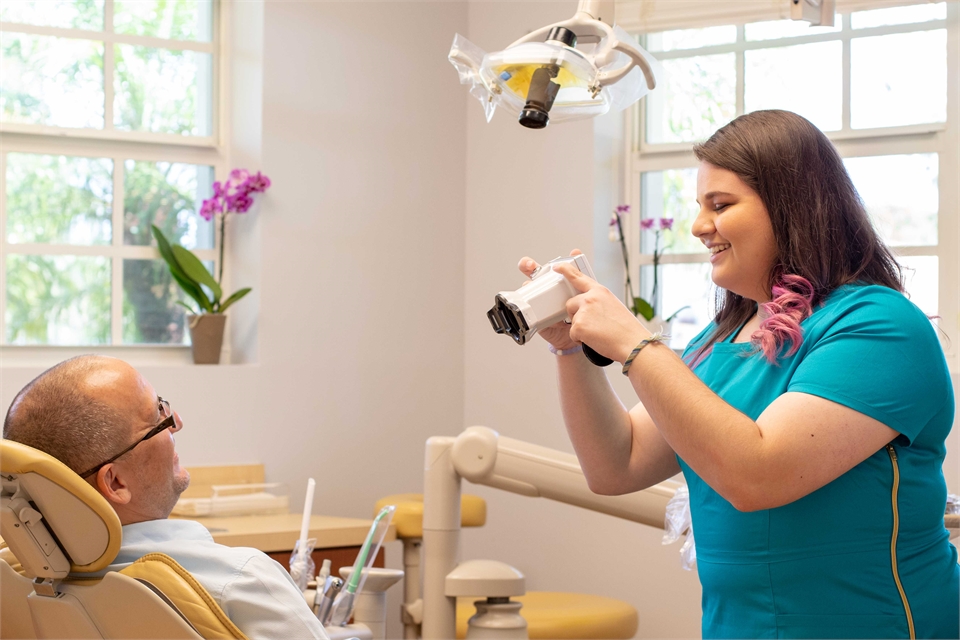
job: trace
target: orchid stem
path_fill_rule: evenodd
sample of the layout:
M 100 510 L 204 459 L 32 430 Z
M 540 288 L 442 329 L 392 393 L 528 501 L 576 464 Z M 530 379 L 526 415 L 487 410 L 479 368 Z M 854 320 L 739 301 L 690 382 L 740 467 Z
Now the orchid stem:
M 227 215 L 227 212 L 223 211 L 221 216 L 220 233 L 219 260 L 219 266 L 218 285 L 222 285 L 224 262 L 225 229 L 225 223 Z
M 655 244 L 653 258 L 653 268 L 654 272 L 653 277 L 653 285 L 651 293 L 651 306 L 654 310 L 654 315 L 656 316 L 657 297 L 658 281 L 659 243 L 661 233 L 658 229 L 655 233 Z
M 615 217 L 617 225 L 622 255 L 625 267 L 625 295 L 627 298 L 625 301 L 629 309 L 634 309 L 635 304 L 634 300 L 633 287 L 630 275 L 628 252 L 625 242 L 625 238 L 622 227 L 621 220 L 619 213 L 615 213 Z

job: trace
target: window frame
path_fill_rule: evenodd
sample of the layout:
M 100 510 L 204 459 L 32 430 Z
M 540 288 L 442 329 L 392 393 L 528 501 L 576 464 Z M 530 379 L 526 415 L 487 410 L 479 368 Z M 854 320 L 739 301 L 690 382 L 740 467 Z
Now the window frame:
M 934 256 L 938 258 L 938 314 L 946 339 L 942 341 L 952 373 L 960 372 L 960 267 L 960 181 L 943 178 L 947 176 L 960 176 L 960 1 L 947 1 L 946 19 L 911 24 L 851 29 L 849 8 L 836 15 L 842 22 L 839 32 L 744 42 L 744 24 L 737 24 L 736 43 L 653 53 L 660 60 L 736 52 L 736 114 L 744 113 L 744 51 L 837 40 L 842 41 L 842 124 L 839 130 L 825 133 L 844 158 L 923 153 L 937 153 L 939 160 L 938 240 L 936 245 L 890 247 L 897 256 Z M 947 35 L 947 122 L 866 129 L 850 129 L 850 43 L 853 38 L 922 31 L 945 28 Z M 623 194 L 631 209 L 624 222 L 626 228 L 637 228 L 643 212 L 642 175 L 648 172 L 696 168 L 698 163 L 692 152 L 693 143 L 669 143 L 653 144 L 645 142 L 646 106 L 642 100 L 626 112 L 624 124 L 624 147 Z M 641 233 L 632 233 L 626 238 L 631 265 L 643 275 L 640 267 L 653 265 L 653 254 L 641 252 Z M 706 252 L 662 254 L 659 261 L 662 265 L 707 263 L 710 256 Z
M 114 0 L 104 0 L 104 30 L 96 31 L 0 22 L 0 31 L 90 40 L 104 43 L 104 129 L 72 128 L 6 122 L 0 123 L 0 252 L 4 258 L 0 263 L 0 350 L 5 364 L 49 363 L 50 354 L 67 357 L 95 349 L 116 354 L 138 354 L 153 363 L 188 362 L 189 344 L 123 343 L 123 259 L 161 259 L 156 246 L 123 245 L 124 183 L 125 161 L 171 162 L 213 167 L 214 180 L 224 180 L 229 172 L 229 112 L 226 99 L 229 94 L 229 46 L 230 2 L 212 0 L 211 40 L 207 42 L 178 40 L 113 33 Z M 113 163 L 112 190 L 112 239 L 109 244 L 92 246 L 59 244 L 7 243 L 6 181 L 8 153 L 29 153 L 110 159 Z M 110 343 L 101 345 L 17 345 L 6 342 L 7 273 L 5 256 L 14 255 L 47 255 L 103 256 L 111 259 L 111 320 Z M 173 50 L 187 50 L 211 54 L 211 136 L 185 136 L 177 134 L 117 130 L 113 126 L 113 44 L 125 44 Z M 215 228 L 213 248 L 192 250 L 201 260 L 214 262 L 214 274 L 219 268 L 220 237 Z M 229 289 L 228 272 L 223 285 Z

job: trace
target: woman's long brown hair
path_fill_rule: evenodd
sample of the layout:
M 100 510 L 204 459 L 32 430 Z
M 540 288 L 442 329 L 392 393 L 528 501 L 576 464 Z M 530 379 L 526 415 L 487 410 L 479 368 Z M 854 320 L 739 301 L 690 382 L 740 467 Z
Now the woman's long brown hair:
M 788 111 L 764 110 L 742 115 L 715 132 L 706 142 L 695 146 L 694 153 L 698 159 L 733 172 L 760 196 L 770 216 L 777 249 L 777 261 L 769 276 L 768 289 L 790 287 L 788 275 L 803 278 L 812 285 L 812 305 L 816 305 L 839 286 L 857 281 L 885 286 L 903 293 L 902 272 L 892 253 L 879 238 L 835 148 L 826 136 L 805 118 Z M 715 342 L 727 338 L 755 313 L 757 304 L 730 291 L 717 290 L 716 329 L 698 348 L 691 362 L 698 363 Z

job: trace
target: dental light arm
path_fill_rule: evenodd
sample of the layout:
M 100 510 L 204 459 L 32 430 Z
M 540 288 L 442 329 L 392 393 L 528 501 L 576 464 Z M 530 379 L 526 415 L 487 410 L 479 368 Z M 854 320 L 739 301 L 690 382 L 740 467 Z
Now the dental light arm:
M 621 496 L 600 496 L 589 490 L 576 456 L 505 437 L 486 427 L 470 427 L 456 438 L 434 437 L 427 441 L 424 482 L 423 547 L 423 638 L 454 638 L 456 599 L 445 594 L 445 578 L 459 563 L 460 505 L 461 477 L 474 482 L 531 497 L 542 497 L 663 529 L 667 503 L 680 485 L 669 480 L 643 491 Z

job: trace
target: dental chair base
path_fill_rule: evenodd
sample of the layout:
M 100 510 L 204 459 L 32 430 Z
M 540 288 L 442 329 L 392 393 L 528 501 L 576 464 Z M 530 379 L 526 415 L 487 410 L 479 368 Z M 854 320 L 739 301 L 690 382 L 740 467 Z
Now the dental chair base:
M 520 615 L 521 603 L 511 601 L 510 596 L 522 596 L 525 592 L 525 576 L 514 568 L 501 562 L 490 560 L 472 560 L 461 563 L 446 576 L 444 594 L 450 598 L 465 597 L 483 597 L 487 599 L 475 601 L 476 613 L 468 621 L 466 636 L 467 640 L 484 639 L 513 640 L 528 640 L 527 621 Z

